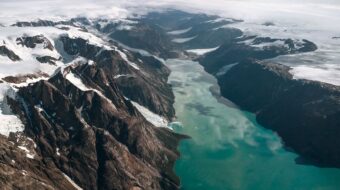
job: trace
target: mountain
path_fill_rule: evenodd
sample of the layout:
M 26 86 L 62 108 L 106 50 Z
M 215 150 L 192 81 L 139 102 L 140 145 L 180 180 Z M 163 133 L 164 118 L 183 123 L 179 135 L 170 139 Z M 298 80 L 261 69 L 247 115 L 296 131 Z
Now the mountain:
M 1 103 L 2 111 L 1 118 L 10 118 L 5 129 L 0 136 L 1 144 L 1 186 L 6 189 L 168 189 L 179 189 L 179 180 L 172 168 L 178 155 L 177 146 L 179 140 L 186 137 L 172 132 L 167 126 L 175 114 L 173 107 L 174 98 L 171 87 L 166 81 L 170 71 L 159 59 L 128 50 L 109 40 L 97 36 L 85 28 L 86 22 L 82 20 L 83 24 L 76 24 L 72 21 L 57 23 L 50 21 L 42 21 L 27 23 L 18 23 L 5 29 L 16 30 L 16 34 L 10 33 L 3 40 L 1 51 L 2 59 L 6 59 L 9 68 L 14 67 L 14 73 L 8 74 L 2 70 L 1 88 L 3 97 Z M 28 67 L 24 69 L 15 69 L 15 67 Z

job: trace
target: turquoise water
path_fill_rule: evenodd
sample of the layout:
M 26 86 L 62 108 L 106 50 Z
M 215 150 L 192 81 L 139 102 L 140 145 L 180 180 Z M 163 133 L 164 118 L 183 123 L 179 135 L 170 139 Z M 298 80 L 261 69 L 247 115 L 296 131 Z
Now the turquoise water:
M 319 168 L 313 166 L 299 165 L 295 163 L 297 155 L 282 148 L 282 144 L 279 137 L 272 131 L 265 129 L 256 123 L 254 115 L 247 112 L 241 111 L 230 104 L 222 104 L 212 95 L 209 89 L 216 84 L 216 80 L 204 71 L 198 63 L 186 60 L 168 60 L 167 64 L 172 71 L 169 82 L 173 84 L 176 98 L 175 104 L 177 119 L 181 124 L 175 122 L 172 126 L 175 131 L 190 135 L 193 139 L 182 141 L 180 147 L 181 157 L 176 163 L 175 170 L 181 179 L 183 190 L 315 190 L 340 190 L 340 169 Z

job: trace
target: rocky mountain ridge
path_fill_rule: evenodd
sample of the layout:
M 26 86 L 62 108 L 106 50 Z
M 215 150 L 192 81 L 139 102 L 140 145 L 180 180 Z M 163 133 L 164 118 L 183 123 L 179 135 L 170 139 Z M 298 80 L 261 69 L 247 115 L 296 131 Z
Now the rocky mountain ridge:
M 123 48 L 114 42 L 99 38 L 83 28 L 72 24 L 65 26 L 52 22 L 41 21 L 17 25 L 25 32 L 25 27 L 32 29 L 49 27 L 46 34 L 17 36 L 13 42 L 13 37 L 5 39 L 3 55 L 10 57 L 16 52 L 20 58 L 7 61 L 14 66 L 29 60 L 39 66 L 39 70 L 26 71 L 13 75 L 8 75 L 2 78 L 3 98 L 1 102 L 3 118 L 9 113 L 13 120 L 6 126 L 8 135 L 0 135 L 1 144 L 0 149 L 3 153 L 0 159 L 2 169 L 0 173 L 1 186 L 6 189 L 135 189 L 179 189 L 179 180 L 173 171 L 173 165 L 179 154 L 176 149 L 179 140 L 187 137 L 173 133 L 167 126 L 175 114 L 173 107 L 173 94 L 167 80 L 170 71 L 161 61 L 153 56 L 147 56 Z M 19 126 L 13 127 L 13 121 L 17 122 Z M 16 114 L 20 119 L 14 119 Z M 10 47 L 14 50 L 7 51 Z

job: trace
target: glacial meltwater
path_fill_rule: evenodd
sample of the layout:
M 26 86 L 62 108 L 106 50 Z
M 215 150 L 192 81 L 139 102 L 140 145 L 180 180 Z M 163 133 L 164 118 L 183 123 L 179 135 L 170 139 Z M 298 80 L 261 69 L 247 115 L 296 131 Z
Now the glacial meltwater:
M 225 99 L 223 103 L 214 97 L 210 90 L 218 83 L 211 75 L 207 74 L 199 64 L 194 61 L 173 59 L 166 62 L 172 72 L 169 81 L 173 86 L 175 95 L 175 107 L 178 122 L 174 122 L 172 126 L 176 132 L 189 135 L 192 139 L 182 141 L 179 148 L 181 155 L 175 166 L 175 172 L 181 178 L 182 190 L 336 190 L 340 189 L 340 169 L 326 168 L 320 168 L 313 166 L 295 164 L 297 155 L 284 149 L 279 137 L 273 131 L 265 129 L 257 123 L 253 114 L 239 110 Z

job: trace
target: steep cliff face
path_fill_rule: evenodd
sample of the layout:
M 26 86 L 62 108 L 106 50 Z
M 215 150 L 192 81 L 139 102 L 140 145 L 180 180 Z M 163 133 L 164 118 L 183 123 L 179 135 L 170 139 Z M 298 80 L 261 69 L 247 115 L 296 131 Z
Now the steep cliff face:
M 318 82 L 303 80 L 294 80 L 292 75 L 289 72 L 289 68 L 285 66 L 272 63 L 253 60 L 246 60 L 231 68 L 228 73 L 219 78 L 219 82 L 223 96 L 227 97 L 231 100 L 245 109 L 256 113 L 257 119 L 262 125 L 275 131 L 281 136 L 286 146 L 291 148 L 312 163 L 322 166 L 327 166 L 340 167 L 340 153 L 338 148 L 340 144 L 339 138 L 340 132 L 340 89 L 339 87 Z

